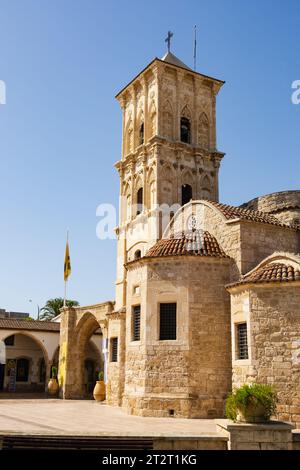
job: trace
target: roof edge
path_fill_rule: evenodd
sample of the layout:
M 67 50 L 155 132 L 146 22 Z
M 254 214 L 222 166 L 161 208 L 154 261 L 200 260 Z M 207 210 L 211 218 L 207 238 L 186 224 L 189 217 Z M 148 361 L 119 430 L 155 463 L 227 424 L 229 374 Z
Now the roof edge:
M 221 84 L 222 87 L 226 82 L 224 81 L 211 76 L 200 73 L 188 68 L 173 64 L 165 61 L 157 57 L 156 56 L 153 60 L 148 63 L 134 78 L 130 80 L 128 84 L 123 87 L 115 96 L 117 100 L 124 91 L 141 75 L 156 61 L 161 62 L 159 63 L 167 64 L 172 67 L 178 68 L 184 70 L 188 73 L 191 73 L 204 78 L 207 79 L 211 80 L 220 84 Z

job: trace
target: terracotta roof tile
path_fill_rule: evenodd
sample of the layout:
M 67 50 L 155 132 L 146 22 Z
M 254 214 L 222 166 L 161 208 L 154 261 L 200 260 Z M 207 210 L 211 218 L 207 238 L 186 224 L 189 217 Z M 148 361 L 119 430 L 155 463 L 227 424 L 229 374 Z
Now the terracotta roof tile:
M 205 256 L 218 257 L 228 257 L 223 250 L 222 250 L 217 241 L 208 231 L 200 231 L 189 232 L 175 236 L 170 239 L 161 239 L 145 254 L 145 258 L 154 257 L 176 256 L 183 255 Z
M 228 220 L 239 218 L 239 219 L 252 221 L 255 222 L 265 223 L 278 226 L 292 228 L 297 229 L 300 228 L 296 225 L 291 225 L 285 224 L 281 222 L 275 217 L 266 213 L 260 211 L 256 211 L 239 207 L 232 206 L 215 202 L 216 201 L 207 201 L 216 207 L 225 217 Z
M 60 323 L 56 322 L 28 320 L 6 319 L 0 319 L 0 329 L 7 329 L 24 330 L 43 331 L 60 332 Z
M 283 282 L 289 282 L 300 281 L 300 270 L 296 269 L 291 265 L 287 265 L 282 263 L 270 263 L 266 265 L 259 268 L 252 272 L 248 275 L 242 277 L 242 279 L 238 282 L 230 285 L 227 287 L 231 287 L 242 284 L 256 283 Z

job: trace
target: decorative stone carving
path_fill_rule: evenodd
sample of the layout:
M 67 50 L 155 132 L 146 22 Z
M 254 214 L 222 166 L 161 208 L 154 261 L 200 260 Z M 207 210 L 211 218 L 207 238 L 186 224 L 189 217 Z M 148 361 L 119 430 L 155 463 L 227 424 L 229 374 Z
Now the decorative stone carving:
M 204 149 L 209 149 L 210 143 L 210 130 L 209 121 L 207 116 L 204 112 L 200 115 L 198 123 L 198 145 L 202 147 Z
M 162 112 L 163 120 L 163 136 L 171 140 L 173 139 L 173 126 L 174 128 L 173 112 L 172 107 L 169 101 L 170 100 L 166 100 L 163 109 L 163 114 Z

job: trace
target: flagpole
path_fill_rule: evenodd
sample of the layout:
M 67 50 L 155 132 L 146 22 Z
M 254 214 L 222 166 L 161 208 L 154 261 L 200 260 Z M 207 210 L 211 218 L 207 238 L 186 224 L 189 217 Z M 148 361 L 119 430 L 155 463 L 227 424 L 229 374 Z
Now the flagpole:
M 67 291 L 67 279 L 65 279 L 64 286 L 64 301 L 63 305 L 65 309 L 66 307 Z M 67 231 L 67 238 L 66 243 L 68 246 L 69 230 L 67 230 Z
M 194 71 L 196 71 L 196 56 L 197 40 L 197 32 L 196 34 L 197 28 L 195 24 L 194 29 Z

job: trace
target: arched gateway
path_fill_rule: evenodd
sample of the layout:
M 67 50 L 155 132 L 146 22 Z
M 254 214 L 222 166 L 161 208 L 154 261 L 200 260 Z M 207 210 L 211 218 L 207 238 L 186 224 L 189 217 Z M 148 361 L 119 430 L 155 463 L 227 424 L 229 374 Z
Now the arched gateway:
M 121 314 L 116 315 L 113 311 L 114 306 L 113 301 L 87 307 L 67 308 L 63 310 L 61 317 L 59 368 L 60 393 L 63 398 L 72 399 L 84 398 L 90 395 L 99 372 L 103 370 L 105 383 L 109 381 L 107 393 L 107 401 L 112 404 L 120 404 L 121 394 L 119 367 L 123 359 L 120 350 L 118 362 L 110 361 L 110 338 L 113 337 L 114 343 L 122 337 Z M 108 319 L 110 320 L 108 329 Z

